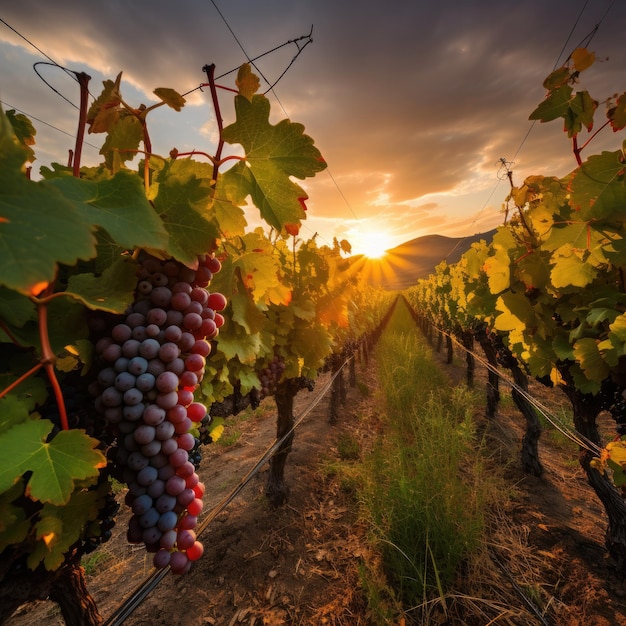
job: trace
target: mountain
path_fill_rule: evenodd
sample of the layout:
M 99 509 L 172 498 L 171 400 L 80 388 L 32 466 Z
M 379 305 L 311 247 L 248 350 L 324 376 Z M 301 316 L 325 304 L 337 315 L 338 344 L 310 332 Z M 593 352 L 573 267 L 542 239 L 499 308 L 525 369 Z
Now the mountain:
M 443 260 L 450 264 L 456 263 L 465 251 L 469 249 L 472 244 L 482 239 L 490 243 L 496 229 L 484 233 L 480 233 L 469 237 L 454 238 L 437 235 L 428 235 L 411 240 L 389 250 L 382 259 L 366 259 L 359 255 L 354 257 L 353 265 L 360 268 L 362 262 L 364 271 L 371 275 L 370 282 L 375 285 L 391 290 L 402 290 L 416 283 L 417 279 L 424 278 L 433 273 L 436 266 Z

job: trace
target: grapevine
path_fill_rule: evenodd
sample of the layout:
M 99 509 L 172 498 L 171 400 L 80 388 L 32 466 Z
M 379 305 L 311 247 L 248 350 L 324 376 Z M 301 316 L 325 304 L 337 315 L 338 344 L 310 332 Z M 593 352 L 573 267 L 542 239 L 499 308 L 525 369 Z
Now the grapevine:
M 574 92 L 573 85 L 580 83 L 580 75 L 594 65 L 595 54 L 579 48 L 543 82 L 547 92 L 544 100 L 531 114 L 531 119 L 546 122 L 561 118 L 570 139 L 577 168 L 562 178 L 540 175 L 528 176 L 521 186 L 514 186 L 511 174 L 511 191 L 506 201 L 518 209 L 508 223 L 498 228 L 490 243 L 474 244 L 449 275 L 459 270 L 458 293 L 444 292 L 436 310 L 454 313 L 449 323 L 456 319 L 465 328 L 475 319 L 496 334 L 521 368 L 541 382 L 560 388 L 571 401 L 576 432 L 582 444 L 580 460 L 589 481 L 604 504 L 609 520 L 607 546 L 621 572 L 626 571 L 626 507 L 610 483 L 610 474 L 596 471 L 608 469 L 603 454 L 594 462 L 602 446 L 595 419 L 602 410 L 609 410 L 622 429 L 622 394 L 626 384 L 624 353 L 626 337 L 624 330 L 626 304 L 623 275 L 625 258 L 623 206 L 626 200 L 623 149 L 582 157 L 599 131 L 610 127 L 615 133 L 626 129 L 625 94 L 607 98 L 606 120 L 598 131 L 593 130 L 599 103 L 584 90 Z M 420 285 L 412 293 L 425 304 L 437 287 L 438 276 Z M 590 133 L 586 141 L 579 139 L 583 132 Z M 616 455 L 619 459 L 619 446 L 613 446 Z

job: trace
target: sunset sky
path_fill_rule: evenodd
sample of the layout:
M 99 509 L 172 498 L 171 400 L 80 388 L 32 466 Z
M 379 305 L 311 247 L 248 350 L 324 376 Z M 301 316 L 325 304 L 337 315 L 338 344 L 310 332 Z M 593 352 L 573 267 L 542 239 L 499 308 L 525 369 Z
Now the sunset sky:
M 368 236 L 386 237 L 387 247 L 430 233 L 460 238 L 491 229 L 502 221 L 501 207 L 509 186 L 498 166 L 500 157 L 511 161 L 516 184 L 529 174 L 564 175 L 576 166 L 570 145 L 560 122 L 530 125 L 528 116 L 544 96 L 543 79 L 599 26 L 588 47 L 602 60 L 581 76 L 581 85 L 601 102 L 615 93 L 626 91 L 626 3 L 613 0 L 519 0 L 515 3 L 490 0 L 386 0 L 172 0 L 87 2 L 79 0 L 20 0 L 0 8 L 0 70 L 0 97 L 3 109 L 16 108 L 32 117 L 38 132 L 36 169 L 53 161 L 65 162 L 77 125 L 77 110 L 50 89 L 33 71 L 33 63 L 48 60 L 5 24 L 12 27 L 60 65 L 92 75 L 91 92 L 98 95 L 103 80 L 124 72 L 123 92 L 130 104 L 154 103 L 153 88 L 166 86 L 185 93 L 207 79 L 201 67 L 214 62 L 218 76 L 285 42 L 308 34 L 313 25 L 312 40 L 269 96 L 276 121 L 286 116 L 303 124 L 328 162 L 328 170 L 302 183 L 310 196 L 308 217 L 301 234 L 306 238 L 317 232 L 325 244 L 335 237 L 348 239 L 360 253 Z M 174 146 L 180 151 L 195 149 L 212 152 L 216 129 L 208 92 L 195 91 L 181 113 L 159 108 L 151 122 L 154 151 L 166 155 Z M 293 43 L 257 61 L 257 67 L 270 82 L 276 80 L 298 50 Z M 78 85 L 60 69 L 39 65 L 42 76 L 72 102 L 78 103 Z M 592 152 L 618 149 L 623 139 L 606 130 L 589 146 Z M 89 136 L 82 163 L 97 163 L 101 136 Z M 220 96 L 225 123 L 233 121 L 230 95 Z M 219 81 L 232 87 L 234 72 Z

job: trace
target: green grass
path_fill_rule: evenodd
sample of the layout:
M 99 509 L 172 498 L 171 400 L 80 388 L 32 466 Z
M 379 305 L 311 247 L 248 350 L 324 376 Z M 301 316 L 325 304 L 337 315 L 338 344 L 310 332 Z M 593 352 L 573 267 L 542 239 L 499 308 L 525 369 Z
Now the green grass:
M 397 597 L 405 608 L 416 606 L 433 597 L 439 597 L 445 607 L 445 589 L 453 582 L 463 561 L 480 544 L 484 526 L 484 493 L 480 484 L 483 479 L 479 443 L 475 439 L 475 428 L 472 420 L 473 408 L 480 400 L 464 386 L 453 387 L 431 359 L 429 346 L 419 336 L 404 306 L 399 307 L 390 325 L 381 338 L 376 350 L 383 434 L 363 463 L 364 486 L 361 496 L 372 530 L 372 538 L 380 552 L 385 575 Z M 378 604 L 380 592 L 375 595 L 368 592 L 370 605 Z M 371 591 L 372 580 L 363 585 Z

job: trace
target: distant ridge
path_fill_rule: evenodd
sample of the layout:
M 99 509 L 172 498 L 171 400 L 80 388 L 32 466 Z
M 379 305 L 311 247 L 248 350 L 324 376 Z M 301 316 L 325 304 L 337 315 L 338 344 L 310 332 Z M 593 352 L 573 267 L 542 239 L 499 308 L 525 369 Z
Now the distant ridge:
M 388 250 L 385 256 L 379 262 L 382 272 L 373 274 L 377 277 L 372 279 L 372 284 L 391 290 L 402 290 L 415 284 L 419 278 L 424 278 L 433 273 L 435 268 L 444 259 L 450 264 L 456 263 L 470 246 L 481 239 L 490 242 L 496 230 L 490 231 L 467 237 L 454 238 L 438 235 L 429 235 L 416 238 Z

